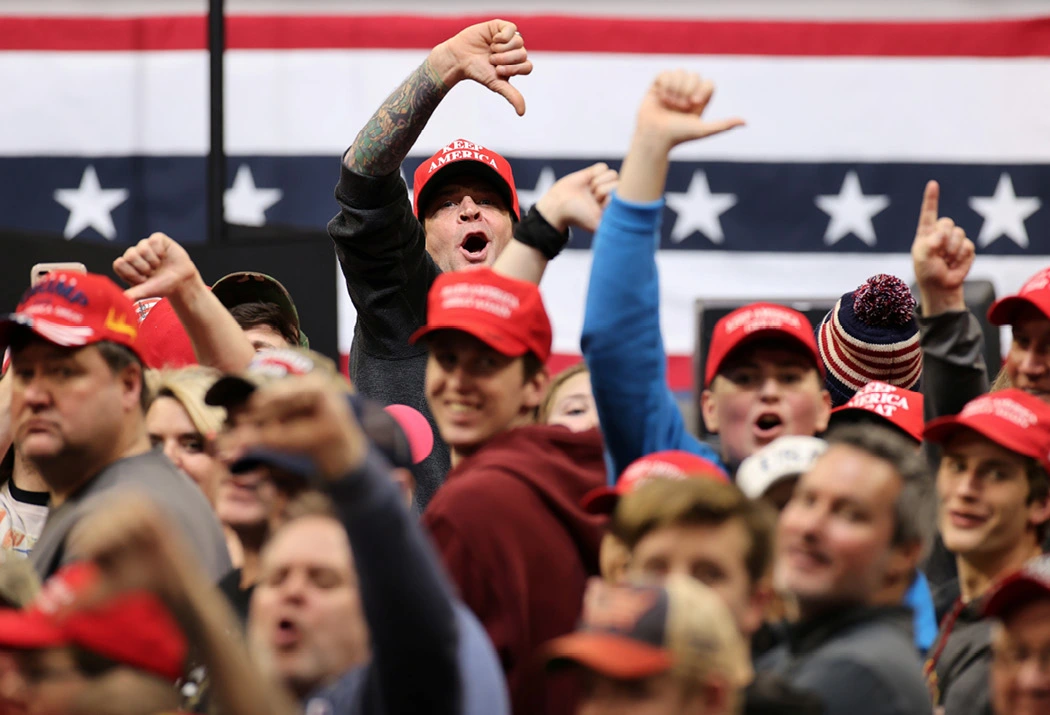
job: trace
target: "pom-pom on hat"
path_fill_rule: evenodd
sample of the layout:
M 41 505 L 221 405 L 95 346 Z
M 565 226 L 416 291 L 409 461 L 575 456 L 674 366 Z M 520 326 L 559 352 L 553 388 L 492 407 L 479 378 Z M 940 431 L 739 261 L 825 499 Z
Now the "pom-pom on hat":
M 922 369 L 922 358 L 917 321 L 914 316 L 915 302 L 907 285 L 897 277 L 880 273 L 870 278 L 855 290 L 842 296 L 817 329 L 817 343 L 826 372 L 826 386 L 832 397 L 833 407 L 841 406 L 869 382 L 878 381 L 911 390 L 918 384 Z

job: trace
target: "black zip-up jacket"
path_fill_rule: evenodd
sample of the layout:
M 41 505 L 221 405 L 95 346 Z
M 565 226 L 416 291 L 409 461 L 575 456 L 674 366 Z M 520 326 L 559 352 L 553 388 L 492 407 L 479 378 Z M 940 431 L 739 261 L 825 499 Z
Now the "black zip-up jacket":
M 776 673 L 796 689 L 811 691 L 822 700 L 826 715 L 918 715 L 931 712 L 931 703 L 923 681 L 922 668 L 911 634 L 912 613 L 909 608 L 897 606 L 870 607 L 859 606 L 843 608 L 793 625 L 788 629 L 787 640 L 759 659 L 756 665 L 759 671 Z

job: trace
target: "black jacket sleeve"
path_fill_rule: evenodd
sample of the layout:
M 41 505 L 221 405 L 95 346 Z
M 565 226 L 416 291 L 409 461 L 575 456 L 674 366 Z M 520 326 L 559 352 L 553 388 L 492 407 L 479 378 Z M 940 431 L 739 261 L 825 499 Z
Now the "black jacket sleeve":
M 371 638 L 373 658 L 370 667 L 368 696 L 382 702 L 382 712 L 409 715 L 416 713 L 438 714 L 459 712 L 461 695 L 457 655 L 458 635 L 450 588 L 439 568 L 437 558 L 416 520 L 401 503 L 401 496 L 389 475 L 389 464 L 373 449 L 360 469 L 328 488 L 350 541 L 357 571 L 361 598 Z
M 401 359 L 424 353 L 422 346 L 409 346 L 408 337 L 425 322 L 427 293 L 439 270 L 426 250 L 423 227 L 413 213 L 405 183 L 397 173 L 380 177 L 371 177 L 356 173 L 341 164 L 341 174 L 335 193 L 341 211 L 328 224 L 351 299 L 358 313 L 357 334 L 359 347 L 375 357 L 385 359 Z
M 967 402 L 987 392 L 989 385 L 985 360 L 983 334 L 978 320 L 969 310 L 924 317 L 919 316 L 920 338 L 924 362 L 922 379 L 926 420 L 957 414 Z

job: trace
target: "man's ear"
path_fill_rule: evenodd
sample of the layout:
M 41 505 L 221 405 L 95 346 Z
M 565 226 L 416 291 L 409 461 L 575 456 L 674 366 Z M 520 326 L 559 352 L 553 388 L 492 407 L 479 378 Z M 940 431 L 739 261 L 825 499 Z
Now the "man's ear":
M 1027 506 L 1028 514 L 1028 522 L 1031 527 L 1038 527 L 1050 519 L 1050 497 L 1045 497 L 1042 499 L 1033 501 Z
M 754 584 L 749 595 L 741 627 L 747 637 L 758 631 L 765 620 L 766 613 L 774 595 L 771 575 L 762 578 L 758 583 Z
M 717 395 L 710 389 L 705 389 L 701 394 L 701 411 L 704 423 L 708 433 L 719 433 L 720 426 L 717 414 L 718 400 Z
M 896 584 L 906 579 L 910 581 L 918 566 L 922 553 L 922 542 L 916 541 L 912 543 L 897 545 L 891 549 L 886 571 L 886 581 L 884 585 Z
M 117 376 L 122 388 L 122 406 L 125 411 L 137 409 L 140 403 L 142 391 L 147 389 L 145 379 L 144 368 L 138 363 L 134 361 L 124 367 Z
M 821 389 L 821 404 L 818 410 L 815 426 L 815 430 L 818 435 L 827 430 L 830 418 L 832 406 L 832 399 L 827 389 Z M 819 372 L 816 378 L 820 379 Z
M 525 380 L 523 388 L 523 407 L 529 410 L 535 410 L 541 405 L 546 395 L 550 377 L 546 367 L 543 367 L 533 376 Z

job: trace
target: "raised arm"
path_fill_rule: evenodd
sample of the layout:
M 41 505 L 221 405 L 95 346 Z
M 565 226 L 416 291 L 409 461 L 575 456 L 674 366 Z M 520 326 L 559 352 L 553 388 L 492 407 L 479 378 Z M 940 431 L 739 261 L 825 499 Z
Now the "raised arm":
M 610 460 L 610 479 L 615 479 L 630 462 L 651 452 L 669 449 L 684 449 L 719 462 L 716 452 L 689 434 L 666 381 L 666 357 L 659 325 L 659 289 L 655 254 L 658 244 L 669 151 L 678 144 L 716 134 L 743 124 L 739 119 L 706 121 L 699 118 L 712 96 L 715 85 L 683 71 L 662 73 L 648 90 L 639 110 L 635 133 L 620 172 L 620 182 L 593 241 L 593 258 L 581 345 L 591 376 L 592 386 Z
M 517 279 L 539 284 L 547 265 L 568 244 L 570 227 L 576 227 L 592 232 L 596 231 L 604 208 L 617 184 L 617 172 L 600 162 L 562 177 L 542 196 L 524 219 L 516 226 L 513 239 L 502 252 L 493 266 L 494 271 Z
M 390 477 L 389 466 L 370 446 L 352 413 L 345 395 L 333 391 L 323 378 L 310 376 L 289 378 L 256 391 L 249 403 L 251 418 L 258 426 L 251 443 L 273 450 L 308 455 L 334 503 L 352 547 L 363 607 L 371 639 L 373 678 L 387 713 L 457 713 L 460 700 L 460 684 L 457 650 L 458 638 L 450 587 L 443 576 L 435 554 L 414 517 L 404 508 L 399 491 Z
M 974 244 L 951 218 L 938 216 L 940 186 L 935 180 L 926 185 L 917 229 L 911 252 L 920 298 L 918 321 L 924 362 L 922 382 L 926 419 L 955 414 L 970 400 L 988 391 L 989 386 L 985 361 L 983 334 L 978 320 L 967 308 L 964 297 L 964 283 L 972 267 L 975 255 Z
M 254 348 L 234 318 L 207 286 L 186 250 L 174 240 L 162 233 L 155 233 L 126 251 L 113 265 L 114 273 L 133 286 L 124 292 L 132 301 L 152 297 L 169 298 L 172 307 L 189 336 L 200 364 L 215 367 L 225 372 L 239 373 L 245 369 L 254 356 Z

